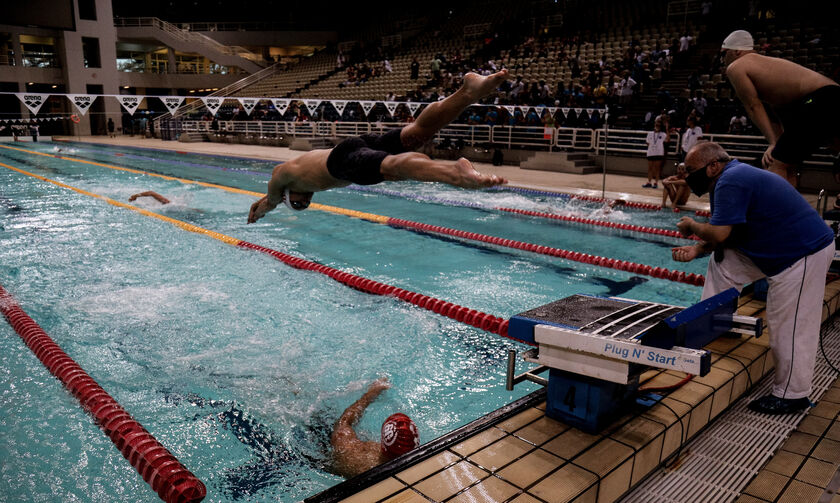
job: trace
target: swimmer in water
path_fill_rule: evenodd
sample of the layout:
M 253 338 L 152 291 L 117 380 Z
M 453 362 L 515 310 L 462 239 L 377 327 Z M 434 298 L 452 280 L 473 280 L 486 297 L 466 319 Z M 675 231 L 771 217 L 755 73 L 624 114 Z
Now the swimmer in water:
M 291 209 L 299 211 L 308 208 L 314 193 L 351 184 L 371 185 L 386 181 L 410 180 L 447 183 L 454 186 L 475 189 L 504 184 L 508 181 L 498 176 L 479 173 L 466 158 L 461 158 L 454 162 L 433 160 L 425 155 L 414 151 L 433 138 L 444 127 L 459 116 L 468 106 L 493 93 L 507 79 L 507 69 L 488 76 L 469 73 L 464 76 L 462 87 L 443 100 L 428 105 L 414 122 L 400 129 L 393 129 L 381 135 L 368 134 L 344 140 L 333 149 L 314 150 L 275 167 L 265 196 L 251 206 L 247 223 L 254 223 L 283 202 Z
M 382 392 L 391 387 L 386 377 L 373 382 L 362 397 L 345 410 L 335 425 L 330 440 L 333 450 L 333 473 L 349 478 L 356 476 L 386 462 L 410 451 L 419 446 L 419 434 L 415 424 L 409 417 L 401 413 L 392 414 L 383 423 L 381 430 L 381 441 L 364 441 L 359 439 L 353 427 L 360 420 L 365 410 Z
M 130 196 L 128 200 L 130 202 L 134 201 L 139 197 L 151 197 L 155 199 L 159 202 L 164 205 L 170 203 L 170 200 L 153 191 L 147 191 L 139 193 Z

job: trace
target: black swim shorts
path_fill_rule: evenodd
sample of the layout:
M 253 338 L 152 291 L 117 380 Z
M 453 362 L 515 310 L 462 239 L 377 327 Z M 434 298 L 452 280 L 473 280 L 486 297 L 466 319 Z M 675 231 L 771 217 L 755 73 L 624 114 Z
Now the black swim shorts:
M 381 135 L 367 134 L 346 139 L 337 145 L 327 157 L 327 170 L 334 178 L 362 185 L 371 185 L 381 183 L 384 179 L 380 171 L 381 162 L 386 156 L 407 152 L 411 150 L 404 147 L 400 139 L 402 128 L 390 130 Z
M 828 145 L 831 139 L 840 135 L 840 86 L 833 85 L 823 87 L 811 93 L 796 103 L 777 111 L 780 117 L 784 131 L 778 140 L 772 154 L 774 158 L 786 164 L 799 164 L 805 160 L 822 146 Z

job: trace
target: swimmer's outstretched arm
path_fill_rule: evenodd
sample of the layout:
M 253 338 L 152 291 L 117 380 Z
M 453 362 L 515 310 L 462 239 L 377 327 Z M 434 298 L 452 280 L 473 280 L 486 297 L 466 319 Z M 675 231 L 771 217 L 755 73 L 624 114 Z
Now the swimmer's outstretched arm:
M 345 410 L 335 425 L 331 438 L 331 443 L 335 448 L 339 448 L 345 443 L 349 441 L 358 439 L 353 427 L 361 417 L 368 406 L 385 390 L 391 387 L 386 377 L 384 377 L 372 382 L 366 393 L 360 398 Z
M 162 204 L 166 204 L 170 203 L 170 200 L 153 191 L 147 191 L 136 194 L 129 197 L 128 201 L 133 201 L 139 197 L 152 197 L 158 201 Z
M 285 187 L 292 181 L 288 175 L 288 171 L 284 169 L 282 164 L 275 166 L 272 176 L 268 184 L 267 195 L 256 202 L 251 206 L 247 223 L 254 223 L 276 207 L 278 205 L 283 202 Z

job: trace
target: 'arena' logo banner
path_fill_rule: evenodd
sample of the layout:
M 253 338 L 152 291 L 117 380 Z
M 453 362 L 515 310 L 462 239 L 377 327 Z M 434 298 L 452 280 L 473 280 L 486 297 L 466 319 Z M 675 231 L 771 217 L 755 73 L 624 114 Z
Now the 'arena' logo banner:
M 315 112 L 318 106 L 320 105 L 321 101 L 319 100 L 304 100 L 304 103 L 310 114 Z
M 95 95 L 79 94 L 67 94 L 68 99 L 73 103 L 81 115 L 84 116 L 87 112 L 97 97 Z
M 260 98 L 237 98 L 241 104 L 247 115 L 250 115 L 252 111 L 253 111 L 260 100 Z
M 334 100 L 330 102 L 336 110 L 339 114 L 339 115 L 343 114 L 344 109 L 346 108 L 347 102 L 346 100 Z
M 213 97 L 200 97 L 205 106 L 215 118 L 216 113 L 220 108 L 225 98 Z
M 48 94 L 19 93 L 18 93 L 14 93 L 24 104 L 30 111 L 33 114 L 37 115 L 39 110 L 50 95 Z
M 128 95 L 115 96 L 118 101 L 125 110 L 132 116 L 139 106 L 144 96 Z
M 184 100 L 184 97 L 180 96 L 173 96 L 169 97 L 163 96 L 158 97 L 169 111 L 172 115 L 180 107 Z
M 361 106 L 366 117 L 368 115 L 371 110 L 372 110 L 376 103 L 375 101 L 358 101 Z
M 289 99 L 280 99 L 274 98 L 270 100 L 274 105 L 277 110 L 281 115 L 285 113 L 288 108 L 290 101 Z
M 420 108 L 421 104 L 422 103 L 410 102 L 406 105 L 408 105 L 409 110 L 412 115 L 412 117 L 419 108 Z
M 393 101 L 385 101 L 384 104 L 389 113 L 393 116 L 394 113 L 398 105 L 398 103 Z

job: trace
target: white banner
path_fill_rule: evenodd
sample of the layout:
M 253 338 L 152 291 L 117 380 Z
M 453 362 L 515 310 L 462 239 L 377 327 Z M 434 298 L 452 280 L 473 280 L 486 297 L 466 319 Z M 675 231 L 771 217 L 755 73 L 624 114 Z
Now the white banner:
M 557 110 L 557 107 L 548 107 L 548 109 L 553 117 Z
M 394 113 L 398 105 L 398 102 L 391 101 L 387 101 L 383 103 L 385 104 L 385 106 L 389 113 L 393 116 Z
M 564 117 L 568 116 L 569 110 L 571 109 L 564 107 L 560 109 Z
M 422 103 L 410 102 L 409 101 L 408 106 L 409 110 L 413 116 L 418 109 L 420 108 L 421 104 Z
M 358 101 L 361 106 L 366 117 L 375 105 L 377 103 L 374 101 Z
M 222 105 L 225 98 L 217 97 L 200 97 L 205 106 L 208 110 L 214 117 Z
M 166 107 L 172 115 L 177 110 L 184 101 L 184 97 L 180 96 L 158 96 L 158 97 Z
M 310 114 L 314 113 L 321 102 L 321 100 L 304 100 L 304 103 Z
M 139 106 L 144 96 L 126 95 L 119 95 L 115 96 L 118 101 L 127 112 L 132 116 Z
M 513 106 L 506 105 L 502 107 L 512 116 L 514 115 L 515 111 L 515 107 Z
M 580 117 L 581 113 L 584 110 L 581 108 L 574 108 L 574 110 L 577 116 Z
M 250 115 L 257 105 L 261 98 L 237 98 L 241 104 L 247 115 Z
M 32 114 L 37 114 L 39 110 L 50 95 L 48 94 L 20 93 L 14 93 L 24 104 L 28 108 Z
M 272 98 L 271 101 L 274 105 L 277 110 L 281 115 L 285 113 L 288 108 L 290 101 L 289 99 L 284 99 Z
M 346 107 L 347 101 L 345 100 L 332 100 L 331 103 L 338 113 L 341 115 Z
M 535 109 L 537 113 L 541 118 L 544 113 L 546 109 L 547 108 L 543 106 L 539 106 Z
M 81 115 L 84 116 L 96 98 L 96 95 L 78 94 L 67 94 L 68 99 L 73 103 L 78 110 Z

